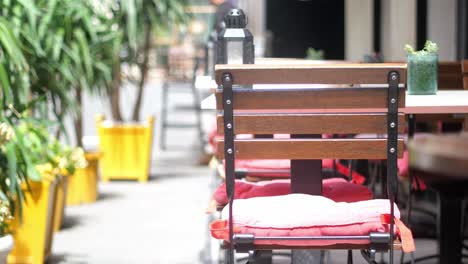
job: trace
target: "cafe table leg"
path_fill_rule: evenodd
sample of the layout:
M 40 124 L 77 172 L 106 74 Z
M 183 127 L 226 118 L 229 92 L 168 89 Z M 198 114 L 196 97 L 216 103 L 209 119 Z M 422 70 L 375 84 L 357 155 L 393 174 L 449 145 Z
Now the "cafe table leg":
M 452 188 L 443 188 L 448 190 L 441 191 L 438 187 L 435 189 L 439 189 L 440 199 L 439 228 L 439 235 L 438 242 L 440 258 L 440 263 L 450 263 L 457 264 L 461 263 L 462 257 L 462 223 L 461 219 L 462 213 L 462 207 L 463 193 L 458 192 Z
M 322 160 L 291 160 L 291 193 L 301 193 L 315 195 L 322 195 Z M 315 260 L 320 260 L 323 252 L 319 250 L 293 250 L 291 258 L 291 262 L 294 264 L 311 263 L 316 263 Z M 322 135 L 292 135 L 291 138 L 299 138 L 304 137 L 309 138 L 313 137 L 320 138 Z M 307 208 L 303 209 L 307 211 Z
M 322 160 L 291 160 L 291 193 L 301 193 L 313 195 L 322 195 Z M 321 135 L 291 135 L 291 138 L 321 138 Z

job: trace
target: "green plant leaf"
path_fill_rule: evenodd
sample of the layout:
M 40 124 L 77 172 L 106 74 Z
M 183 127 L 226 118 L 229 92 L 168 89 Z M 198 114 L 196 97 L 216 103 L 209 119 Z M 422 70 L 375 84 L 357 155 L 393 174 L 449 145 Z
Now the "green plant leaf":
M 8 76 L 3 64 L 1 62 L 0 64 L 0 83 L 4 97 L 5 97 L 5 103 L 8 105 L 13 103 L 13 97 L 11 93 L 11 87 L 8 78 Z
M 40 39 L 43 39 L 47 29 L 48 29 L 50 22 L 51 22 L 55 12 L 56 12 L 55 7 L 56 9 L 57 0 L 48 0 L 47 2 L 46 13 L 43 15 L 39 24 L 38 31 L 38 35 Z
M 17 188 L 17 160 L 16 153 L 14 147 L 15 145 L 10 143 L 6 145 L 6 153 L 8 164 L 8 173 L 9 185 L 10 193 L 13 194 L 16 192 Z
M 80 54 L 83 59 L 83 61 L 86 73 L 88 78 L 91 79 L 93 78 L 92 64 L 91 60 L 92 61 L 89 48 L 87 42 L 84 32 L 80 29 L 76 29 L 78 30 L 75 30 L 74 34 L 78 42 L 79 47 L 81 52 L 80 53 Z

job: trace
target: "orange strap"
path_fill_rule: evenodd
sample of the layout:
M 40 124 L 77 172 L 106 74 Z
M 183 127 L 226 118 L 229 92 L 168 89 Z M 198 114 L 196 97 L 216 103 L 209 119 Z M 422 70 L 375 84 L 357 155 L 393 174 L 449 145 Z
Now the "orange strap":
M 229 241 L 229 224 L 228 220 L 214 220 L 214 221 L 210 223 L 209 227 L 211 232 L 212 237 L 218 239 L 222 239 L 226 241 Z M 234 227 L 234 233 L 240 233 L 240 228 L 235 226 Z
M 366 179 L 364 176 L 357 172 L 353 170 L 351 175 L 352 181 L 352 182 L 356 184 L 363 185 Z M 349 168 L 338 162 L 336 162 L 336 171 L 341 174 L 346 176 L 350 175 L 350 168 Z
M 394 220 L 395 225 L 397 228 L 397 233 L 401 239 L 402 247 L 403 252 L 407 253 L 410 252 L 414 252 L 415 250 L 415 246 L 414 241 L 411 230 L 407 227 L 405 225 L 401 220 L 395 217 Z M 390 224 L 390 215 L 388 214 L 384 214 L 382 215 L 381 216 L 381 220 L 382 224 Z

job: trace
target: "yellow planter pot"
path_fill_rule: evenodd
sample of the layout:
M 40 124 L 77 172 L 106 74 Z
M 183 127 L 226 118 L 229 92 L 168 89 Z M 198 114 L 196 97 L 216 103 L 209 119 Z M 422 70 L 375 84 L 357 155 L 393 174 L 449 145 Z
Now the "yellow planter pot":
M 25 192 L 25 199 L 26 201 L 23 205 L 23 210 L 22 223 L 20 223 L 18 212 L 12 224 L 12 229 L 15 243 L 13 248 L 8 257 L 7 263 L 36 264 L 43 264 L 51 252 L 53 237 L 53 212 L 55 208 L 57 182 L 54 180 L 44 180 L 40 182 L 30 182 L 31 192 Z M 22 189 L 26 190 L 25 185 Z
M 66 203 L 68 205 L 75 205 L 83 203 L 91 203 L 96 201 L 98 196 L 98 160 L 102 157 L 102 153 L 86 153 L 85 155 L 88 165 L 86 168 L 76 170 L 74 175 L 69 178 Z
M 152 138 L 154 122 L 154 118 L 150 117 L 144 124 L 106 124 L 101 116 L 96 119 L 100 145 L 100 149 L 104 155 L 101 161 L 101 178 L 104 182 L 113 179 L 128 179 L 137 180 L 144 183 L 148 180 L 151 154 Z
M 67 189 L 68 183 L 70 176 L 60 176 L 59 178 L 58 176 L 57 187 L 56 198 L 56 202 L 54 210 L 54 216 L 53 230 L 54 232 L 59 231 L 62 225 L 64 217 L 65 209 L 65 202 L 67 195 Z

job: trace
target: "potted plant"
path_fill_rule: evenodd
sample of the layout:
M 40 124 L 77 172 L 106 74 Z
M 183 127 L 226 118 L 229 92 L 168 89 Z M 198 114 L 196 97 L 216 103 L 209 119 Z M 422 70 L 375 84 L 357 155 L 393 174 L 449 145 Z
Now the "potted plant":
M 53 231 L 58 231 L 61 227 L 64 214 L 66 201 L 69 199 L 70 194 L 68 191 L 69 186 L 68 185 L 69 181 L 73 181 L 76 170 L 84 168 L 87 166 L 83 150 L 80 148 L 75 148 L 62 144 L 54 138 L 49 137 L 48 144 L 44 146 L 39 150 L 40 156 L 44 158 L 44 162 L 36 167 L 43 177 L 53 178 L 55 177 L 58 181 L 57 185 L 58 185 L 55 204 L 53 211 L 53 225 L 52 227 Z
M 77 104 L 79 109 L 75 114 L 74 122 L 75 128 L 75 134 L 77 146 L 85 150 L 84 156 L 87 162 L 86 168 L 77 168 L 73 177 L 69 178 L 67 200 L 67 205 L 73 205 L 83 203 L 90 203 L 96 201 L 98 196 L 98 163 L 103 155 L 99 149 L 85 149 L 83 142 L 82 98 L 84 90 L 93 95 L 103 95 L 112 84 L 112 70 L 116 63 L 116 55 L 119 50 L 119 45 L 121 37 L 121 32 L 115 28 L 117 22 L 114 16 L 109 16 L 110 12 L 105 8 L 105 4 L 94 1 L 87 4 L 79 11 L 83 15 L 81 23 L 87 31 L 89 29 L 86 25 L 86 21 L 92 18 L 97 26 L 92 32 L 86 32 L 84 40 L 90 53 L 89 56 L 92 60 L 90 64 L 94 66 L 87 70 L 88 74 L 83 75 L 78 73 L 76 77 L 85 76 L 86 83 L 79 82 L 73 88 Z M 95 37 L 90 37 L 94 34 Z
M 148 118 L 146 122 L 140 123 L 140 113 L 144 95 L 144 89 L 148 76 L 150 59 L 153 43 L 153 33 L 157 30 L 185 22 L 187 18 L 185 11 L 187 0 L 162 0 L 158 1 L 148 0 L 137 1 L 133 0 L 114 0 L 109 8 L 117 21 L 118 29 L 121 34 L 118 50 L 115 54 L 114 66 L 112 71 L 113 81 L 108 90 L 112 115 L 112 122 L 104 122 L 103 116 L 97 117 L 97 125 L 100 142 L 100 148 L 104 154 L 102 161 L 102 173 L 101 178 L 105 181 L 112 179 L 135 179 L 141 182 L 147 181 L 148 177 L 154 121 L 153 117 Z M 125 123 L 120 107 L 120 90 L 123 82 L 136 85 L 136 98 L 131 115 L 132 123 Z M 136 69 L 136 77 L 129 76 L 131 71 L 127 72 L 123 69 Z
M 438 89 L 437 80 L 438 82 L 438 48 L 437 44 L 427 40 L 422 50 L 416 51 L 410 45 L 406 45 L 405 49 L 407 53 L 408 73 L 408 78 L 407 82 L 409 94 L 425 95 L 436 94 Z
M 17 175 L 23 175 L 23 179 L 17 181 L 16 186 L 17 191 L 13 199 L 13 203 L 15 206 L 15 218 L 11 225 L 14 238 L 16 242 L 14 247 L 8 258 L 8 263 L 42 263 L 50 253 L 53 236 L 53 231 L 54 211 L 56 207 L 56 199 L 58 179 L 56 175 L 48 171 L 47 166 L 47 156 L 42 154 L 47 150 L 49 134 L 40 120 L 29 119 L 26 114 L 22 114 L 22 120 L 15 123 L 14 130 L 14 136 L 5 146 L 8 159 L 14 161 L 16 165 L 9 166 L 10 173 L 15 170 Z M 19 146 L 28 150 L 27 156 L 21 156 L 21 152 L 18 151 Z M 15 157 L 8 153 L 8 148 L 17 148 Z M 25 164 L 30 164 L 34 167 L 24 169 Z
M 20 30 L 7 19 L 9 12 L 8 6 L 12 2 L 2 3 L 0 22 L 0 82 L 2 111 L 0 111 L 0 200 L 8 201 L 12 213 L 15 217 L 10 226 L 15 241 L 15 245 L 8 258 L 9 263 L 22 262 L 31 262 L 38 263 L 44 260 L 44 249 L 47 220 L 45 214 L 36 208 L 45 208 L 45 212 L 50 207 L 48 203 L 53 195 L 53 182 L 43 181 L 35 168 L 34 157 L 27 147 L 28 139 L 18 127 L 27 117 L 22 112 L 31 108 L 41 97 L 36 100 L 30 100 L 29 94 L 31 87 L 30 83 L 31 70 L 24 54 L 23 46 L 17 36 Z M 35 242 L 28 247 L 24 246 L 24 240 L 34 240 Z
M 7 199 L 11 202 L 12 212 L 16 217 L 12 224 L 12 229 L 16 242 L 8 261 L 12 263 L 43 263 L 50 251 L 52 243 L 53 213 L 55 209 L 57 176 L 46 172 L 44 167 L 47 163 L 43 155 L 37 155 L 40 151 L 30 151 L 35 143 L 39 150 L 48 149 L 49 135 L 45 136 L 36 132 L 44 126 L 36 126 L 39 122 L 51 130 L 52 121 L 34 121 L 23 131 L 20 127 L 23 122 L 33 120 L 29 116 L 49 118 L 52 113 L 59 126 L 56 135 L 64 134 L 63 120 L 65 115 L 77 109 L 74 99 L 73 87 L 85 87 L 96 71 L 110 72 L 101 62 L 92 62 L 89 58 L 95 58 L 94 47 L 86 44 L 86 38 L 93 38 L 100 25 L 93 25 L 93 17 L 83 11 L 89 11 L 90 1 L 80 1 L 66 0 L 24 1 L 0 1 L 0 80 L 2 109 L 0 117 L 14 132 L 14 138 L 0 149 L 1 173 L 8 176 L 8 185 L 0 183 Z M 107 38 L 112 38 L 114 33 L 109 31 Z M 41 169 L 42 174 L 37 173 L 37 169 Z
M 49 100 L 44 103 L 36 104 L 33 110 L 34 115 L 49 118 L 51 112 L 59 125 L 56 131 L 56 138 L 65 135 L 69 141 L 69 135 L 65 130 L 63 123 L 64 118 L 69 114 L 73 115 L 75 119 L 76 142 L 78 146 L 83 146 L 81 141 L 82 135 L 81 100 L 83 89 L 98 94 L 103 94 L 105 89 L 112 82 L 111 68 L 113 64 L 115 42 L 118 38 L 120 33 L 112 28 L 115 23 L 115 19 L 109 17 L 95 8 L 92 1 L 87 0 L 81 1 L 67 0 L 57 1 L 53 0 L 30 2 L 15 0 L 0 3 L 1 9 L 0 14 L 13 21 L 17 21 L 13 28 L 20 42 L 24 45 L 31 74 L 28 75 L 29 85 L 27 96 L 33 101 L 40 101 L 45 98 Z M 96 170 L 90 177 L 80 171 L 76 177 L 84 180 L 94 193 L 97 189 Z M 59 176 L 59 197 L 66 189 L 66 177 L 62 182 Z M 84 189 L 73 185 L 82 185 L 80 181 L 71 181 L 71 191 L 79 189 L 81 194 Z M 92 153 L 88 156 L 94 160 L 89 164 L 95 164 L 99 153 Z M 24 109 L 19 107 L 19 111 Z

